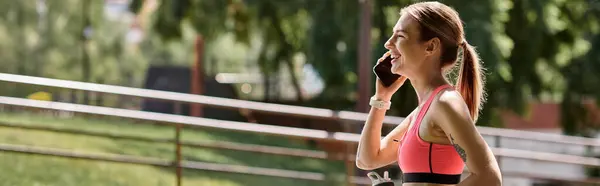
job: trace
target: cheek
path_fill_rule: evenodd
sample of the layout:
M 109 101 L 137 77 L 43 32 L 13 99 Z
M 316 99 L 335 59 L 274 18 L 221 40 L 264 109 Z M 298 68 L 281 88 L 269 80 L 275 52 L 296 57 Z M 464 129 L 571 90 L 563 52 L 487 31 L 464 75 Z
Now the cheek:
M 402 41 L 397 44 L 397 47 L 400 53 L 404 56 L 408 56 L 412 53 L 410 44 L 405 41 Z
M 423 55 L 421 51 L 415 46 L 407 45 L 401 46 L 399 49 L 403 56 L 406 63 L 412 64 L 416 62 L 418 62 L 422 60 L 421 58 Z
M 407 70 L 414 68 L 415 64 L 418 60 L 415 55 L 415 51 L 409 46 L 405 44 L 403 45 L 401 44 L 398 48 L 399 51 L 402 55 L 401 60 L 400 60 L 393 65 L 392 70 L 394 73 L 399 74 L 405 74 Z
M 405 44 L 401 44 L 398 48 L 398 49 L 401 54 L 402 61 L 406 66 L 406 63 L 412 63 L 414 52 L 415 51 L 412 51 L 410 47 Z

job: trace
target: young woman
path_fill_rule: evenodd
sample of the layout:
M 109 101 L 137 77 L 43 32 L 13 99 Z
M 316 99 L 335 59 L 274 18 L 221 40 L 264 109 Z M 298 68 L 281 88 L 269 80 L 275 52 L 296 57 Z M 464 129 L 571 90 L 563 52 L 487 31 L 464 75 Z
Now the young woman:
M 397 161 L 403 173 L 403 186 L 436 186 L 447 185 L 470 186 L 490 186 L 501 185 L 501 176 L 498 164 L 490 149 L 474 125 L 484 98 L 484 80 L 476 51 L 465 39 L 461 19 L 455 10 L 441 3 L 435 2 L 424 2 L 411 5 L 402 9 L 400 18 L 394 27 L 392 35 L 384 46 L 389 50 L 378 62 L 391 55 L 393 59 L 392 72 L 403 76 L 389 87 L 383 87 L 381 81 L 376 79 L 376 93 L 371 99 L 371 110 L 362 132 L 357 154 L 356 164 L 360 169 L 369 170 L 381 167 Z M 407 118 L 385 137 L 381 139 L 382 123 L 392 95 L 409 79 L 418 96 L 419 105 Z M 444 75 L 457 61 L 461 65 L 456 86 L 451 86 Z M 466 164 L 471 175 L 461 180 L 460 176 Z

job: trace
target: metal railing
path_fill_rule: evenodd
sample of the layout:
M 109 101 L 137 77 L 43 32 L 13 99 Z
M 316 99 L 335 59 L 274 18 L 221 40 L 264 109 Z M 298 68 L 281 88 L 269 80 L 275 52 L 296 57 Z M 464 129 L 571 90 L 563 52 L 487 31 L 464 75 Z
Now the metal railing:
M 357 143 L 359 136 L 355 134 L 335 132 L 326 132 L 319 130 L 263 125 L 240 122 L 224 121 L 178 115 L 93 106 L 25 99 L 0 96 L 0 104 L 5 105 L 30 108 L 45 109 L 126 118 L 157 122 L 167 125 L 193 127 L 206 127 L 283 136 L 295 138 L 335 141 L 346 143 Z M 112 154 L 96 154 L 80 152 L 74 152 L 58 149 L 45 148 L 4 144 L 0 146 L 0 150 L 4 151 L 33 154 L 38 154 L 73 158 L 150 165 L 166 167 L 172 166 L 177 170 L 183 168 L 271 176 L 320 181 L 325 181 L 323 173 L 306 172 L 233 165 L 228 165 L 181 160 L 181 150 L 175 150 L 176 160 L 170 160 L 154 158 Z M 505 157 L 531 160 L 573 164 L 596 167 L 600 166 L 600 159 L 570 155 L 536 152 L 521 150 L 496 148 L 492 148 L 494 154 L 500 157 Z M 0 126 L 26 129 L 31 130 L 39 130 L 98 136 L 111 138 L 136 140 L 156 142 L 173 143 L 177 146 L 204 147 L 213 147 L 219 145 L 195 145 L 203 142 L 184 142 L 176 134 L 175 139 L 153 138 L 112 134 L 70 129 L 62 129 L 45 126 L 26 126 L 14 124 L 2 123 Z M 310 157 L 307 152 L 313 154 L 321 154 L 317 158 L 323 158 L 322 153 L 328 156 L 326 152 L 319 151 L 294 149 L 307 154 L 294 154 L 290 156 Z M 580 183 L 600 183 L 600 180 L 589 179 L 581 180 L 574 180 L 555 178 L 556 179 Z M 350 177 L 354 184 L 366 184 L 364 178 Z M 245 150 L 249 151 L 282 155 L 291 155 L 289 154 L 281 154 L 267 150 Z M 527 177 L 542 179 L 549 179 L 543 175 L 527 175 Z M 281 131 L 296 131 L 297 133 L 291 132 L 285 133 L 271 132 L 275 129 Z M 518 176 L 526 174 L 508 172 L 503 174 Z M 181 170 L 177 174 L 179 185 L 181 177 Z M 263 127 L 268 130 L 263 131 L 252 128 Z M 224 144 L 234 144 L 238 146 L 247 145 L 228 142 Z M 281 150 L 293 150 L 287 148 L 275 147 Z M 216 123 L 225 125 L 221 127 L 210 123 Z M 237 125 L 235 127 L 226 125 Z M 267 146 L 260 147 L 273 148 Z M 228 148 L 221 146 L 220 148 Z
M 177 186 L 181 184 L 181 168 L 259 175 L 318 181 L 325 181 L 325 175 L 322 173 L 276 169 L 236 165 L 231 165 L 182 160 L 181 146 L 191 147 L 214 148 L 280 155 L 325 159 L 343 159 L 344 154 L 329 154 L 323 151 L 245 144 L 229 142 L 183 141 L 180 136 L 176 133 L 173 139 L 163 138 L 155 138 L 100 132 L 77 129 L 67 129 L 56 127 L 38 125 L 34 126 L 2 122 L 0 127 L 16 128 L 30 130 L 48 131 L 73 134 L 150 142 L 171 143 L 175 145 L 175 160 L 115 154 L 104 154 L 81 152 L 74 152 L 62 149 L 4 144 L 0 144 L 0 151 L 4 151 L 17 153 L 36 154 L 82 159 L 149 165 L 175 168 L 177 180 Z M 250 123 L 217 120 L 186 116 L 104 107 L 55 102 L 41 101 L 20 98 L 4 97 L 0 96 L 0 105 L 52 110 L 124 118 L 155 122 L 159 124 L 173 126 L 180 131 L 183 126 L 188 127 L 214 128 L 218 129 L 257 133 L 304 139 L 309 139 L 344 142 L 357 142 L 357 134 L 334 132 L 327 132 L 319 130 L 265 125 Z
M 218 148 L 276 154 L 319 158 L 324 159 L 328 157 L 340 157 L 346 161 L 354 159 L 352 154 L 338 155 L 331 155 L 321 151 L 305 150 L 263 146 L 259 145 L 253 146 L 258 148 L 247 148 L 248 144 L 229 143 L 184 142 L 179 139 L 181 126 L 206 127 L 299 138 L 333 141 L 353 144 L 358 141 L 358 134 L 339 132 L 330 132 L 318 130 L 286 127 L 192 117 L 103 107 L 31 100 L 7 97 L 0 97 L 0 104 L 84 113 L 90 114 L 130 118 L 174 124 L 176 131 L 175 139 L 151 139 L 158 141 L 174 143 L 176 147 L 176 160 L 168 165 L 176 168 L 179 185 L 180 181 L 181 168 L 195 168 L 189 165 L 207 165 L 196 162 L 188 162 L 181 159 L 181 146 L 192 146 L 214 148 Z M 149 99 L 156 99 L 173 101 L 177 103 L 185 102 L 234 109 L 246 109 L 254 111 L 314 118 L 329 119 L 341 121 L 355 121 L 364 122 L 367 114 L 362 113 L 273 104 L 179 93 L 106 85 L 43 78 L 0 73 L 0 81 L 65 88 L 139 97 Z M 485 127 L 477 127 L 483 135 L 494 136 L 496 140 L 494 152 L 497 156 L 574 164 L 589 166 L 600 166 L 599 160 L 595 158 L 520 150 L 499 148 L 500 138 L 510 138 L 568 144 L 581 145 L 591 148 L 600 147 L 600 140 L 594 139 L 537 133 Z M 17 127 L 35 130 L 51 130 L 100 136 L 104 134 L 74 130 L 66 130 L 27 126 L 18 126 L 4 123 L 0 125 L 6 127 Z M 405 118 L 387 116 L 384 122 L 388 125 L 395 125 Z M 596 180 L 578 180 L 589 183 L 600 183 Z M 7 148 L 3 149 L 15 152 L 15 148 Z M 120 136 L 108 135 L 106 137 L 118 138 Z M 545 179 L 544 176 L 538 175 L 539 179 Z M 350 180 L 361 180 L 354 177 Z M 205 167 L 216 167 L 212 165 Z M 42 151 L 33 151 L 39 153 Z M 28 149 L 36 149 L 32 147 Z

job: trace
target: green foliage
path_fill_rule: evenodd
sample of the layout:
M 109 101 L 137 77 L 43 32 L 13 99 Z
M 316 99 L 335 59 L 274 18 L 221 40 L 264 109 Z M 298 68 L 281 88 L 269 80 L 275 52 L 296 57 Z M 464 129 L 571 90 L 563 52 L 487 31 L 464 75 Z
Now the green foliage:
M 584 134 L 589 128 L 573 128 L 576 124 L 574 112 L 569 112 L 570 105 L 580 105 L 581 97 L 598 97 L 600 93 L 596 88 L 598 76 L 593 73 L 597 68 L 598 52 L 597 45 L 589 45 L 592 37 L 599 33 L 598 14 L 600 7 L 596 1 L 590 0 L 565 1 L 561 0 L 485 0 L 474 3 L 464 0 L 444 0 L 443 2 L 455 8 L 460 14 L 464 21 L 467 40 L 477 48 L 486 69 L 487 81 L 487 99 L 479 125 L 501 126 L 501 121 L 496 114 L 501 110 L 513 110 L 518 113 L 525 113 L 529 103 L 535 100 L 563 103 L 563 126 L 568 134 Z M 343 105 L 328 104 L 329 108 L 344 109 L 352 108 L 351 104 L 356 98 L 356 84 L 359 7 L 358 1 L 336 1 L 296 0 L 283 2 L 267 0 L 240 0 L 208 4 L 191 3 L 190 9 L 197 10 L 196 14 L 211 15 L 216 20 L 237 20 L 228 22 L 211 22 L 211 27 L 226 32 L 235 32 L 241 42 L 248 43 L 246 37 L 257 34 L 263 44 L 257 55 L 257 64 L 266 77 L 274 75 L 280 70 L 281 62 L 289 61 L 290 57 L 297 53 L 304 53 L 307 58 L 306 62 L 313 65 L 326 83 L 325 91 L 317 99 L 319 103 L 325 100 Z M 373 0 L 373 62 L 385 51 L 383 44 L 389 35 L 401 8 L 416 1 L 404 0 Z M 394 98 L 392 114 L 406 115 L 414 108 L 417 102 L 413 90 L 408 86 L 404 86 Z M 208 24 L 203 16 L 188 16 L 195 25 Z M 234 29 L 222 29 L 230 27 L 223 23 L 234 23 Z M 201 34 L 213 33 L 196 27 Z M 161 12 L 158 17 L 174 17 Z M 589 126 L 587 121 L 580 125 Z M 265 83 L 270 82 L 269 78 L 265 78 Z M 221 13 L 229 9 L 229 14 Z M 166 10 L 169 6 L 161 7 Z
M 350 78 L 356 76 L 357 46 L 358 42 L 359 14 L 355 13 L 350 14 L 349 12 L 358 12 L 359 7 L 358 1 L 312 1 L 307 7 L 312 23 L 308 31 L 307 61 L 312 64 L 323 79 L 326 86 L 321 96 L 325 99 L 340 99 L 355 100 L 356 84 L 356 78 Z

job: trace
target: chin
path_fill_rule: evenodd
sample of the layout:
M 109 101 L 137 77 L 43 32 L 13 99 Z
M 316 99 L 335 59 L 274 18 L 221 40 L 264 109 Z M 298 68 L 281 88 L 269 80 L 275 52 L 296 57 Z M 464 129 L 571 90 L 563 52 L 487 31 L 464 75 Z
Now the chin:
M 400 67 L 398 67 L 396 68 L 391 70 L 391 71 L 393 74 L 402 75 L 403 73 Z
M 408 79 L 409 74 L 405 71 L 402 69 L 397 69 L 391 73 L 407 77 Z

